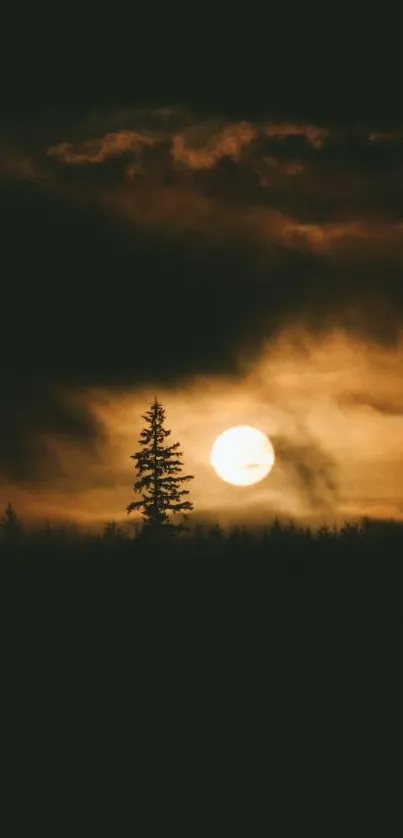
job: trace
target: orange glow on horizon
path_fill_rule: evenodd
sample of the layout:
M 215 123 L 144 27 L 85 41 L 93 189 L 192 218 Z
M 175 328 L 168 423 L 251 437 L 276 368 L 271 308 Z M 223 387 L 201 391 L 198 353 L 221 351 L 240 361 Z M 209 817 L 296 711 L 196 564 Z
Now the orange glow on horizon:
M 384 349 L 336 331 L 319 340 L 303 330 L 287 330 L 253 362 L 241 363 L 238 376 L 196 377 L 175 388 L 158 388 L 158 394 L 167 411 L 167 427 L 172 430 L 172 441 L 180 440 L 186 472 L 196 475 L 191 488 L 196 513 L 226 520 L 260 519 L 276 513 L 297 518 L 332 520 L 370 515 L 388 518 L 403 518 L 403 401 L 399 396 L 403 345 Z M 36 519 L 59 518 L 87 525 L 111 519 L 126 521 L 126 505 L 132 499 L 133 465 L 130 456 L 137 448 L 144 410 L 153 397 L 156 387 L 116 393 L 92 389 L 83 395 L 105 433 L 95 456 L 49 439 L 47 443 L 60 464 L 62 477 L 36 487 L 34 492 L 19 485 L 2 487 L 6 503 L 8 496 L 20 511 Z M 236 423 L 261 427 L 273 442 L 277 456 L 276 467 L 269 480 L 253 485 L 241 499 L 230 486 L 217 479 L 210 466 L 210 448 L 221 430 Z

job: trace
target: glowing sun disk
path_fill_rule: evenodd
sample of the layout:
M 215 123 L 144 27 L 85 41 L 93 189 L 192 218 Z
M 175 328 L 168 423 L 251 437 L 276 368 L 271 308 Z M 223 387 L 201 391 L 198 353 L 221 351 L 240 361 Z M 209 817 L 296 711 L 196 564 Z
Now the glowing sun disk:
M 236 426 L 225 431 L 216 439 L 211 450 L 210 461 L 218 476 L 225 481 L 234 485 L 243 486 L 251 485 L 265 478 L 272 468 L 275 458 L 273 446 L 267 436 L 261 431 L 256 428 L 248 426 Z

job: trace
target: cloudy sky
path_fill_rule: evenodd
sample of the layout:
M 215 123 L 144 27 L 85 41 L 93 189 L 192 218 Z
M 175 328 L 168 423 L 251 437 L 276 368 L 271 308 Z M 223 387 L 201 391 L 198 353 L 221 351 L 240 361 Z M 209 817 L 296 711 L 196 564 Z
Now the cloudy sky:
M 197 511 L 221 519 L 262 519 L 275 513 L 298 517 L 344 518 L 353 516 L 403 517 L 402 263 L 403 257 L 403 117 L 398 70 L 401 46 L 394 22 L 347 29 L 337 24 L 318 41 L 309 26 L 268 32 L 236 20 L 229 36 L 202 20 L 198 38 L 167 37 L 163 22 L 150 42 L 146 20 L 129 34 L 112 22 L 97 34 L 66 29 L 52 40 L 20 39 L 18 53 L 7 45 L 1 59 L 8 83 L 0 123 L 1 304 L 0 309 L 0 494 L 3 507 L 10 499 L 24 517 L 65 519 L 85 523 L 124 518 L 134 476 L 130 455 L 136 449 L 142 414 L 156 392 L 163 402 L 174 438 L 182 443 L 186 469 L 196 475 L 191 487 Z M 271 436 L 278 459 L 268 480 L 243 490 L 223 484 L 211 470 L 208 453 L 217 434 L 235 424 L 255 424 Z

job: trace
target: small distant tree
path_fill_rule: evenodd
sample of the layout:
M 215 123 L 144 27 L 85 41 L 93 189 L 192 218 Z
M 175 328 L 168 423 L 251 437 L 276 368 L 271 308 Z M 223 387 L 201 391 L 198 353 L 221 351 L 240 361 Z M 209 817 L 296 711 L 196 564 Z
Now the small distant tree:
M 110 541 L 115 541 L 122 537 L 122 531 L 117 522 L 112 520 L 106 523 L 103 529 L 102 535 L 105 540 Z
M 193 475 L 183 475 L 182 453 L 179 442 L 170 445 L 164 444 L 171 431 L 165 428 L 165 410 L 156 397 L 150 408 L 142 417 L 146 423 L 139 440 L 141 450 L 131 456 L 135 463 L 137 471 L 137 477 L 132 490 L 141 497 L 128 505 L 127 512 L 141 510 L 145 525 L 149 528 L 160 531 L 162 527 L 173 526 L 170 520 L 170 515 L 182 514 L 186 519 L 186 514 L 193 509 L 193 503 L 187 499 L 189 492 L 183 485 L 193 479 Z M 175 529 L 182 528 L 181 525 L 176 525 Z
M 273 538 L 280 538 L 284 533 L 284 529 L 278 517 L 276 516 L 273 521 L 270 527 L 270 536 Z
M 327 542 L 331 541 L 332 537 L 332 532 L 328 524 L 326 522 L 321 525 L 317 531 L 317 540 L 328 543 Z
M 0 527 L 4 538 L 8 541 L 13 541 L 18 538 L 22 531 L 21 523 L 15 510 L 11 503 L 9 502 L 3 515 L 0 520 Z

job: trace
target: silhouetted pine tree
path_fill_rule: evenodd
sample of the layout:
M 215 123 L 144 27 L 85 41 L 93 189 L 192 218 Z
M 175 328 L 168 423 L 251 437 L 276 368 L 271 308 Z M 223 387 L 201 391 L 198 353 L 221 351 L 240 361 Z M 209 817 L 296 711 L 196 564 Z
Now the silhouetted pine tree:
M 0 525 L 4 538 L 9 541 L 13 541 L 20 536 L 22 528 L 17 514 L 11 503 L 9 502 L 3 515 L 0 520 Z
M 163 445 L 166 439 L 172 432 L 164 427 L 165 417 L 165 411 L 156 397 L 149 410 L 141 417 L 146 421 L 146 426 L 141 433 L 139 443 L 143 449 L 131 456 L 136 465 L 138 476 L 133 488 L 134 492 L 141 495 L 141 499 L 133 502 L 126 508 L 128 513 L 137 509 L 141 509 L 145 524 L 154 529 L 159 529 L 163 526 L 171 526 L 169 515 L 181 513 L 186 517 L 186 512 L 193 510 L 193 503 L 184 499 L 190 493 L 182 485 L 193 479 L 193 475 L 182 475 L 182 454 L 179 442 L 169 445 Z

